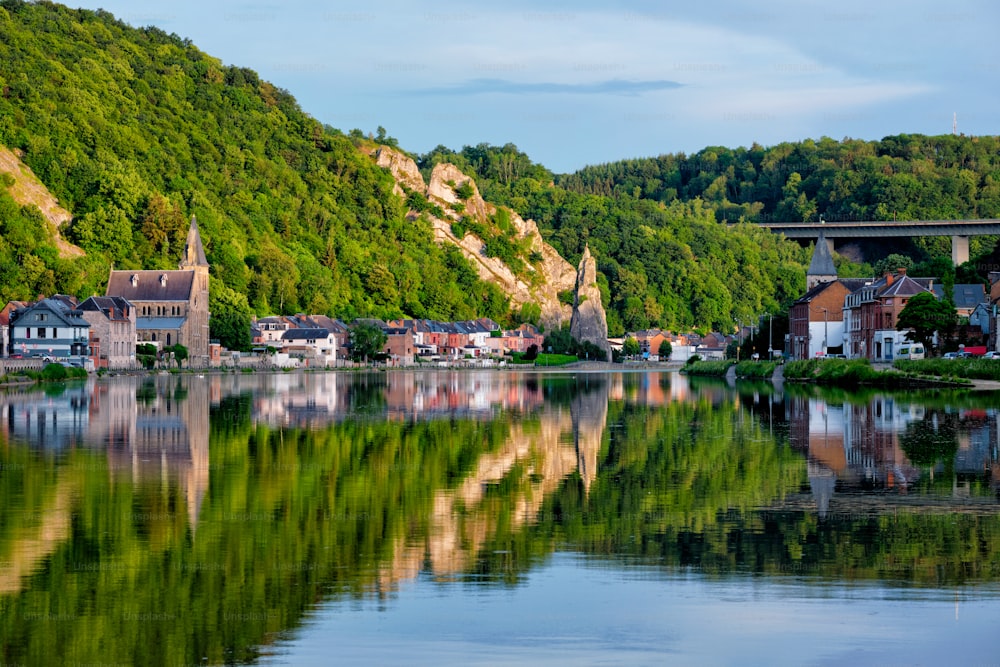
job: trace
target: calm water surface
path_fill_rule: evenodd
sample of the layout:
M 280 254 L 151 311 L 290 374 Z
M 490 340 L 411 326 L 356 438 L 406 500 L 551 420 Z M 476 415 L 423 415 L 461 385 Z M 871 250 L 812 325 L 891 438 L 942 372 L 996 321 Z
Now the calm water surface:
M 1000 522 L 997 399 L 991 395 L 854 394 L 697 380 L 668 373 L 441 372 L 358 375 L 300 374 L 126 378 L 0 393 L 0 665 L 113 664 L 628 664 L 789 665 L 1000 664 L 996 631 L 1000 615 Z

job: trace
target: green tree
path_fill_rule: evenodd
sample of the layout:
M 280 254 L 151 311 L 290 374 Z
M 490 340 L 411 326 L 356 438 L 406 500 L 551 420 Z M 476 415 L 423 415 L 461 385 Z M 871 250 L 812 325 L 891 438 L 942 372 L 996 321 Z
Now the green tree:
M 634 356 L 639 354 L 640 350 L 640 346 L 638 340 L 632 336 L 628 336 L 624 341 L 623 346 L 623 353 L 627 356 Z
M 164 352 L 172 355 L 172 359 L 177 363 L 178 367 L 182 367 L 184 362 L 188 359 L 189 355 L 187 347 L 180 344 L 175 344 L 175 345 L 164 348 Z
M 377 325 L 373 323 L 363 322 L 357 324 L 351 329 L 350 338 L 351 358 L 355 361 L 367 361 L 376 359 L 381 355 L 388 338 L 385 332 Z
M 251 333 L 252 313 L 247 300 L 246 295 L 235 292 L 224 285 L 213 282 L 210 286 L 210 337 L 219 341 L 222 346 L 230 350 L 236 350 L 245 352 L 250 351 L 252 343 Z
M 935 332 L 945 335 L 949 335 L 957 323 L 957 315 L 953 306 L 946 302 L 937 300 L 931 292 L 922 292 L 910 298 L 898 317 L 896 327 L 897 331 L 910 330 L 906 337 L 909 340 L 922 343 L 927 351 L 932 349 L 931 343 Z
M 894 273 L 900 268 L 908 270 L 908 271 L 914 267 L 914 261 L 908 256 L 897 253 L 892 253 L 885 258 L 876 262 L 873 266 L 876 276 L 882 276 L 888 273 Z
M 669 360 L 672 353 L 672 343 L 668 340 L 663 340 L 659 346 L 658 353 L 661 360 Z

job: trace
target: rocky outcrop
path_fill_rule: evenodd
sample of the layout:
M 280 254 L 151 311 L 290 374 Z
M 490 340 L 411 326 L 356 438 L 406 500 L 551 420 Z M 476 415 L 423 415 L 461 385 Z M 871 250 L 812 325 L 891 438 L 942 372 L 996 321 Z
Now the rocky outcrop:
M 574 304 L 571 321 L 570 334 L 578 340 L 590 342 L 605 352 L 607 360 L 611 359 L 610 346 L 608 342 L 606 314 L 602 304 L 601 294 L 596 281 L 596 262 L 590 253 L 588 245 L 584 250 L 579 266 L 576 279 Z
M 559 301 L 559 293 L 575 289 L 578 272 L 548 244 L 543 240 L 535 222 L 524 219 L 514 211 L 509 211 L 511 223 L 520 239 L 527 239 L 532 253 L 537 253 L 541 260 L 528 265 L 527 273 L 518 276 L 500 259 L 486 256 L 484 240 L 468 232 L 460 238 L 455 235 L 451 225 L 467 215 L 484 224 L 491 224 L 497 208 L 483 199 L 474 180 L 450 164 L 439 164 L 433 170 L 429 184 L 425 187 L 418 168 L 411 158 L 396 150 L 384 146 L 371 153 L 376 162 L 390 171 L 399 184 L 425 195 L 429 202 L 439 207 L 443 217 L 427 213 L 437 243 L 450 243 L 458 247 L 476 269 L 481 279 L 498 285 L 510 299 L 513 308 L 518 308 L 525 303 L 537 303 L 541 309 L 541 324 L 548 330 L 557 328 L 572 318 L 572 307 Z M 457 193 L 467 183 L 471 188 L 471 194 L 463 199 Z M 412 212 L 410 217 L 414 219 L 420 214 Z M 600 307 L 599 297 L 595 303 Z
M 35 205 L 49 222 L 49 231 L 53 237 L 60 256 L 66 258 L 81 256 L 85 253 L 81 248 L 66 241 L 60 234 L 61 227 L 71 220 L 72 215 L 58 203 L 57 199 L 41 182 L 29 167 L 20 160 L 20 152 L 14 152 L 0 145 L 0 173 L 6 173 L 12 177 L 14 182 L 8 189 L 10 195 L 20 205 Z
M 388 169 L 397 181 L 394 191 L 398 196 L 406 196 L 401 185 L 420 193 L 424 193 L 426 188 L 423 178 L 415 162 L 404 154 L 386 147 L 381 147 L 372 154 L 378 166 Z
M 480 221 L 485 221 L 496 211 L 495 207 L 489 207 L 480 195 L 477 185 L 472 178 L 466 175 L 453 165 L 443 163 L 435 166 L 432 172 L 430 182 L 427 189 L 427 196 L 432 202 L 445 205 L 450 214 L 458 218 L 462 215 L 469 215 Z M 473 194 L 463 201 L 455 192 L 465 184 L 470 184 Z M 456 211 L 459 207 L 463 212 Z

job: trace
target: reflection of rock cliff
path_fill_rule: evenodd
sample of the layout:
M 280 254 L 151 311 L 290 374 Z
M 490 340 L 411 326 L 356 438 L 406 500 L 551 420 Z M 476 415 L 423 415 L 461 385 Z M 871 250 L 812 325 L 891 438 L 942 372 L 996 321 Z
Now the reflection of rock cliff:
M 425 544 L 397 543 L 391 563 L 383 568 L 382 585 L 389 588 L 397 580 L 416 577 L 427 562 L 434 575 L 446 576 L 467 571 L 502 520 L 513 531 L 535 522 L 546 497 L 557 491 L 566 478 L 575 471 L 580 475 L 585 490 L 589 490 L 596 477 L 596 469 L 607 417 L 609 389 L 604 381 L 595 381 L 592 387 L 577 394 L 572 401 L 568 412 L 560 406 L 549 406 L 540 413 L 538 422 L 519 420 L 512 425 L 510 436 L 502 449 L 481 458 L 474 472 L 457 489 L 438 492 L 435 498 L 430 532 Z M 499 518 L 495 499 L 489 496 L 489 489 L 506 479 L 512 481 L 513 497 L 503 498 L 503 507 L 514 507 L 509 516 Z
M 443 214 L 424 212 L 431 224 L 435 238 L 440 243 L 446 242 L 457 246 L 477 270 L 481 279 L 498 285 L 510 299 L 515 308 L 526 303 L 537 303 L 542 309 L 541 321 L 548 329 L 557 328 L 572 317 L 570 305 L 560 303 L 559 293 L 574 289 L 578 282 L 577 271 L 551 246 L 543 240 L 534 221 L 522 219 L 515 211 L 508 211 L 516 240 L 527 243 L 530 253 L 541 259 L 525 263 L 525 269 L 516 275 L 500 258 L 487 256 L 484 240 L 469 232 L 457 237 L 451 225 L 467 216 L 482 224 L 492 226 L 498 208 L 483 200 L 474 181 L 451 164 L 439 164 L 433 170 L 429 186 L 425 184 L 417 166 L 409 157 L 388 147 L 380 147 L 373 155 L 378 165 L 388 169 L 397 180 L 397 192 L 401 197 L 408 190 L 423 195 Z M 471 195 L 463 199 L 455 192 L 467 184 L 471 189 Z M 591 300 L 591 307 L 599 309 L 602 321 L 604 313 L 599 299 Z M 415 219 L 421 214 L 411 210 L 410 219 Z

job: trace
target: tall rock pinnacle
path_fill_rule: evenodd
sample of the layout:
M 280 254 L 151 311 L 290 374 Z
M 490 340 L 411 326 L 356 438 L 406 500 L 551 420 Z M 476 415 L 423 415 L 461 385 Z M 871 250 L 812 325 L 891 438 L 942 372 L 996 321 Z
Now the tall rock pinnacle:
M 611 352 L 607 337 L 608 333 L 606 315 L 602 305 L 601 294 L 596 282 L 596 262 L 591 255 L 588 246 L 584 250 L 578 269 L 570 332 L 575 339 L 592 343 L 605 352 L 610 362 Z

